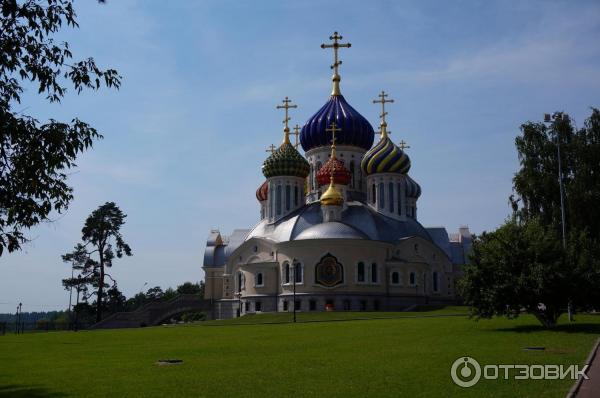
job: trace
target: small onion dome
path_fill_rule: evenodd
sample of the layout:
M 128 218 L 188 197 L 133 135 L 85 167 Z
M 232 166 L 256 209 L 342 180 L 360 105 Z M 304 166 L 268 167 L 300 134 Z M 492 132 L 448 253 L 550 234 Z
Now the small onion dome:
M 341 128 L 339 135 L 336 135 L 336 144 L 359 147 L 367 150 L 372 146 L 374 139 L 374 131 L 372 126 L 366 119 L 347 103 L 342 94 L 330 96 L 328 102 L 308 120 L 302 128 L 300 136 L 300 142 L 305 152 L 317 147 L 329 146 L 331 142 L 331 134 L 327 130 L 333 121 L 337 127 Z
M 401 149 L 393 143 L 386 133 L 383 133 L 380 141 L 365 154 L 361 162 L 361 167 L 364 173 L 368 175 L 376 173 L 398 173 L 405 174 L 409 171 L 411 164 L 408 155 Z
M 279 148 L 274 151 L 264 162 L 262 167 L 262 171 L 265 177 L 284 176 L 292 176 L 306 178 L 310 171 L 310 166 L 308 162 L 293 146 L 287 138 Z
M 349 170 L 345 167 L 344 162 L 340 160 L 335 157 L 330 157 L 328 160 L 319 170 L 316 177 L 319 186 L 327 185 L 330 181 L 331 176 L 333 176 L 333 184 L 347 185 L 351 182 L 351 174 Z
M 421 188 L 419 184 L 406 174 L 405 185 L 405 191 L 406 197 L 410 198 L 414 198 L 416 199 L 420 197 L 421 193 Z
M 342 194 L 339 191 L 333 184 L 333 179 L 330 179 L 330 184 L 327 190 L 321 195 L 320 202 L 322 205 L 333 206 L 342 206 L 344 201 Z
M 267 200 L 268 196 L 268 183 L 269 182 L 265 181 L 259 187 L 256 191 L 256 197 L 259 202 L 261 202 Z

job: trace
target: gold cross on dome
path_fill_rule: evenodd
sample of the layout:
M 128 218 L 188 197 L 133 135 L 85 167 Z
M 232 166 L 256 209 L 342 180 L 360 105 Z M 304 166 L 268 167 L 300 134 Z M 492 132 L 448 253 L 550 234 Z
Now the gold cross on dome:
M 332 134 L 332 146 L 335 147 L 336 139 L 336 135 L 335 137 L 336 132 L 338 132 L 342 131 L 342 129 L 337 127 L 335 121 L 332 121 L 330 125 L 330 128 L 326 128 L 325 132 L 331 132 Z
M 333 40 L 333 44 L 326 44 L 324 43 L 320 45 L 322 49 L 332 48 L 334 53 L 334 62 L 331 66 L 331 69 L 334 69 L 334 74 L 337 75 L 338 73 L 338 66 L 342 64 L 342 61 L 338 59 L 338 52 L 339 48 L 350 48 L 352 43 L 339 43 L 338 40 L 342 40 L 344 38 L 336 32 L 328 39 Z
M 401 150 L 403 150 L 407 148 L 410 148 L 409 144 L 408 146 L 407 143 L 403 140 L 402 139 L 399 143 L 399 146 Z
M 291 118 L 289 117 L 288 110 L 292 108 L 297 108 L 298 106 L 294 104 L 291 104 L 292 101 L 286 96 L 284 100 L 282 100 L 283 104 L 284 105 L 278 105 L 277 104 L 276 109 L 285 109 L 285 118 L 283 122 L 285 126 L 284 132 L 286 129 L 288 133 L 289 131 L 288 123 Z
M 299 145 L 299 144 L 300 126 L 297 123 L 294 127 L 294 133 L 291 133 L 295 136 L 295 140 L 294 147 L 297 149 Z
M 274 152 L 276 148 L 277 147 L 273 144 L 271 144 L 266 150 L 266 152 L 269 152 L 274 153 Z
M 381 124 L 386 123 L 385 116 L 389 113 L 385 111 L 385 104 L 388 103 L 392 103 L 395 101 L 392 99 L 386 99 L 387 96 L 388 98 L 388 94 L 386 94 L 382 89 L 382 92 L 377 96 L 381 99 L 375 100 L 373 100 L 373 103 L 381 103 L 382 111 L 380 115 L 381 120 Z

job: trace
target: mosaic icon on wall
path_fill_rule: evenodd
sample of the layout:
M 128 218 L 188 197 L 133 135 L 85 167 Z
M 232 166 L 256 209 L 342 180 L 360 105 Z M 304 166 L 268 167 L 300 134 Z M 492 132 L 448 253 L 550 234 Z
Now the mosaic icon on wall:
M 333 287 L 339 284 L 343 283 L 343 268 L 342 264 L 338 262 L 337 258 L 332 255 L 328 253 L 321 258 L 320 262 L 316 265 L 315 270 L 315 277 L 316 283 L 320 284 L 326 287 Z

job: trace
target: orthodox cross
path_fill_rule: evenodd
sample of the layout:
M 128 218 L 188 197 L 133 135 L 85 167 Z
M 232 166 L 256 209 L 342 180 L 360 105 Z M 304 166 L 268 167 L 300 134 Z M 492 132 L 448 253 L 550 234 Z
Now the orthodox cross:
M 298 106 L 294 104 L 291 104 L 292 101 L 286 96 L 284 100 L 282 100 L 283 104 L 284 105 L 278 105 L 277 104 L 276 109 L 285 109 L 285 118 L 283 122 L 285 125 L 285 130 L 289 131 L 288 123 L 291 119 L 288 114 L 288 110 L 292 108 L 297 108 Z
M 377 96 L 381 98 L 377 100 L 373 100 L 373 103 L 381 103 L 382 111 L 381 115 L 380 116 L 382 123 L 386 123 L 385 116 L 389 113 L 385 111 L 385 104 L 388 103 L 392 103 L 395 101 L 392 99 L 386 99 L 387 96 L 388 98 L 388 94 L 386 94 L 382 89 L 382 92 Z
M 299 133 L 300 127 L 297 123 L 294 127 L 294 133 L 291 133 L 295 136 L 295 140 L 294 147 L 297 149 L 299 145 L 299 139 L 300 131 Z
M 404 150 L 406 148 L 410 148 L 409 144 L 408 146 L 407 143 L 403 140 L 402 139 L 399 143 L 399 146 L 401 150 Z
M 335 121 L 332 121 L 330 125 L 331 126 L 330 128 L 326 128 L 325 132 L 331 132 L 332 136 L 331 154 L 331 158 L 334 159 L 336 158 L 336 132 L 338 132 L 342 131 L 342 129 L 337 127 Z
M 395 101 L 392 99 L 387 99 L 385 98 L 389 96 L 382 89 L 382 92 L 377 96 L 381 99 L 373 100 L 373 103 L 381 103 L 382 111 L 380 115 L 381 121 L 380 125 L 381 127 L 379 133 L 380 134 L 384 134 L 384 131 L 387 135 L 388 134 L 392 132 L 387 131 L 387 124 L 385 118 L 385 116 L 389 113 L 385 111 L 385 104 L 388 103 L 392 103 Z
M 331 69 L 334 69 L 334 74 L 337 75 L 338 73 L 338 66 L 342 64 L 342 61 L 338 59 L 338 48 L 350 48 L 352 43 L 339 43 L 338 40 L 342 40 L 344 38 L 336 32 L 328 39 L 333 40 L 333 44 L 321 44 L 321 48 L 324 49 L 328 48 L 332 48 L 334 52 L 334 62 L 331 66 Z
M 336 132 L 338 132 L 342 131 L 342 129 L 337 127 L 335 121 L 332 121 L 330 125 L 330 128 L 326 128 L 325 132 L 331 132 L 332 134 L 332 146 L 334 146 L 335 148 L 336 136 L 335 137 Z
M 331 44 L 321 44 L 321 48 L 325 49 L 332 48 L 334 53 L 334 63 L 330 67 L 334 70 L 333 81 L 333 89 L 331 95 L 340 95 L 339 83 L 341 79 L 338 73 L 338 67 L 343 63 L 338 57 L 338 52 L 339 48 L 350 48 L 352 43 L 339 43 L 338 40 L 342 40 L 342 36 L 337 33 L 339 32 L 334 32 L 333 36 L 330 36 L 330 40 L 334 42 Z
M 271 144 L 266 150 L 266 152 L 269 152 L 274 153 L 274 152 L 276 148 L 277 147 L 273 144 Z

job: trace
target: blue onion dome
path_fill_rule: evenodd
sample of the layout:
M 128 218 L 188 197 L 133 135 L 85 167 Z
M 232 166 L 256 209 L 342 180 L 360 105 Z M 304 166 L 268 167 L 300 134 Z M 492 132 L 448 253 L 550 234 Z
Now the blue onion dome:
M 262 171 L 266 178 L 278 176 L 292 176 L 306 178 L 310 171 L 310 166 L 308 162 L 294 147 L 289 140 L 289 130 L 286 132 L 284 140 L 280 147 L 273 151 L 271 155 L 263 162 Z
M 392 142 L 385 129 L 386 126 L 382 125 L 382 136 L 379 142 L 364 155 L 361 163 L 361 167 L 364 173 L 368 175 L 376 173 L 398 173 L 405 174 L 409 171 L 411 164 L 409 157 L 406 153 Z
M 302 128 L 300 136 L 300 141 L 304 151 L 308 151 L 314 148 L 325 146 L 329 147 L 331 143 L 331 133 L 326 130 L 330 127 L 332 122 L 335 122 L 337 127 L 342 129 L 336 136 L 336 145 L 343 145 L 354 146 L 367 150 L 372 146 L 374 139 L 374 131 L 372 126 L 365 118 L 346 102 L 345 98 L 340 94 L 335 94 L 330 96 L 328 102 L 308 120 Z
M 416 199 L 420 197 L 421 193 L 421 188 L 419 184 L 406 174 L 405 185 L 405 191 L 406 197 L 410 198 L 414 198 Z

